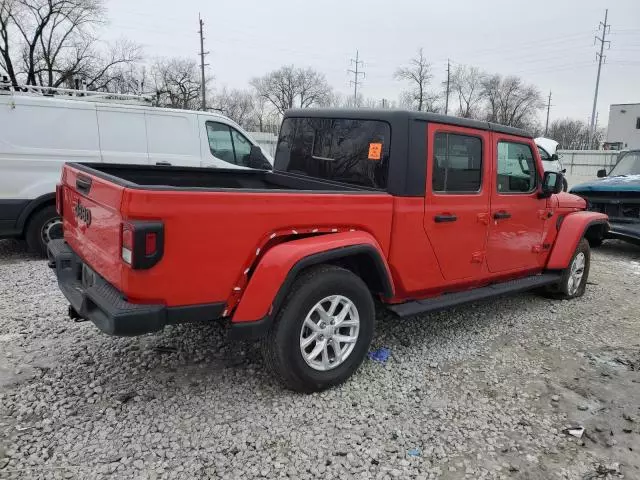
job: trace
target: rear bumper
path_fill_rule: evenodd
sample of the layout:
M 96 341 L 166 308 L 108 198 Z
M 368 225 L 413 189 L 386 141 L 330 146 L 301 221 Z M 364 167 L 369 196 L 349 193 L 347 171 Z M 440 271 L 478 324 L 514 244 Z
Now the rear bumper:
M 610 220 L 610 229 L 605 237 L 618 239 L 630 242 L 631 243 L 640 244 L 640 223 L 629 223 L 617 222 L 614 220 Z
M 128 302 L 120 291 L 96 274 L 86 275 L 87 267 L 80 258 L 63 240 L 55 240 L 48 243 L 49 266 L 55 270 L 59 287 L 79 317 L 91 321 L 102 331 L 110 335 L 131 336 L 160 331 L 167 325 L 172 324 L 218 320 L 224 309 L 224 303 L 218 303 L 178 307 L 170 307 L 160 304 L 136 304 Z

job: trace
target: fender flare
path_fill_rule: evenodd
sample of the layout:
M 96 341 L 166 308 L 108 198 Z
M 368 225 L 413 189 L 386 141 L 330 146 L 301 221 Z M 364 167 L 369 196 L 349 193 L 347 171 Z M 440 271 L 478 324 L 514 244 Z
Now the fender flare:
M 559 223 L 559 231 L 554 242 L 554 246 L 548 259 L 546 268 L 549 270 L 561 270 L 567 268 L 577 246 L 589 228 L 595 225 L 603 225 L 605 229 L 609 228 L 608 217 L 604 214 L 596 212 L 581 211 L 568 214 Z
M 242 295 L 232 318 L 232 324 L 250 323 L 263 320 L 278 309 L 300 271 L 311 266 L 358 255 L 365 255 L 371 259 L 377 275 L 380 277 L 382 285 L 381 295 L 389 298 L 393 296 L 394 290 L 391 273 L 378 243 L 372 235 L 364 232 L 344 232 L 317 236 L 294 240 L 276 245 L 267 251 L 256 266 Z
M 56 198 L 55 193 L 51 192 L 40 196 L 30 201 L 20 214 L 16 223 L 16 228 L 23 233 L 28 221 L 29 217 L 35 212 L 46 205 L 51 203 L 55 205 L 55 200 Z

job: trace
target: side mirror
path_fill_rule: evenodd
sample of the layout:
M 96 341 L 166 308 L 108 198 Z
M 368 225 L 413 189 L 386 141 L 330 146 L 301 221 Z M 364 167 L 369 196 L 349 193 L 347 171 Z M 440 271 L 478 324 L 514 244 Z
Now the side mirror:
M 597 177 L 599 178 L 603 178 L 607 176 L 607 172 L 606 169 L 599 169 L 597 172 Z
M 257 169 L 268 170 L 272 169 L 271 165 L 262 152 L 261 148 L 256 145 L 252 145 L 251 148 L 248 160 L 248 167 Z
M 553 153 L 555 154 L 551 155 L 551 160 L 552 160 L 556 161 L 559 160 L 559 157 L 557 153 Z
M 553 194 L 557 194 L 563 191 L 563 175 L 558 172 L 554 172 L 548 171 L 544 173 L 541 191 L 540 190 L 539 197 L 542 198 L 548 198 Z

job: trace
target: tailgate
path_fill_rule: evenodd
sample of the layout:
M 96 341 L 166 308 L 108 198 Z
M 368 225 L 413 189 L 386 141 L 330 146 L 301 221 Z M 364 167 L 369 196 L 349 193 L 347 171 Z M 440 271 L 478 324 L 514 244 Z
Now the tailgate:
M 114 286 L 121 287 L 121 276 L 123 265 L 120 259 L 120 235 L 121 223 L 120 208 L 124 187 L 92 174 L 91 169 L 81 170 L 67 164 L 63 167 L 62 180 L 62 209 L 64 237 L 69 246 L 93 269 Z

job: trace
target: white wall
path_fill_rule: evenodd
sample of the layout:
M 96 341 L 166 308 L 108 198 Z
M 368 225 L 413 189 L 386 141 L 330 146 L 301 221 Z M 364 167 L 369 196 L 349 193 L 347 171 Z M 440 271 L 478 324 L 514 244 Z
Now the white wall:
M 640 117 L 640 103 L 635 104 L 613 104 L 610 106 L 608 130 L 607 131 L 607 142 L 623 142 L 623 148 L 628 149 L 636 149 L 640 148 L 640 128 L 637 128 Z
M 616 163 L 619 152 L 610 150 L 557 150 L 560 161 L 566 170 L 565 176 L 570 187 L 584 182 L 596 179 L 598 170 L 604 168 L 609 171 Z

